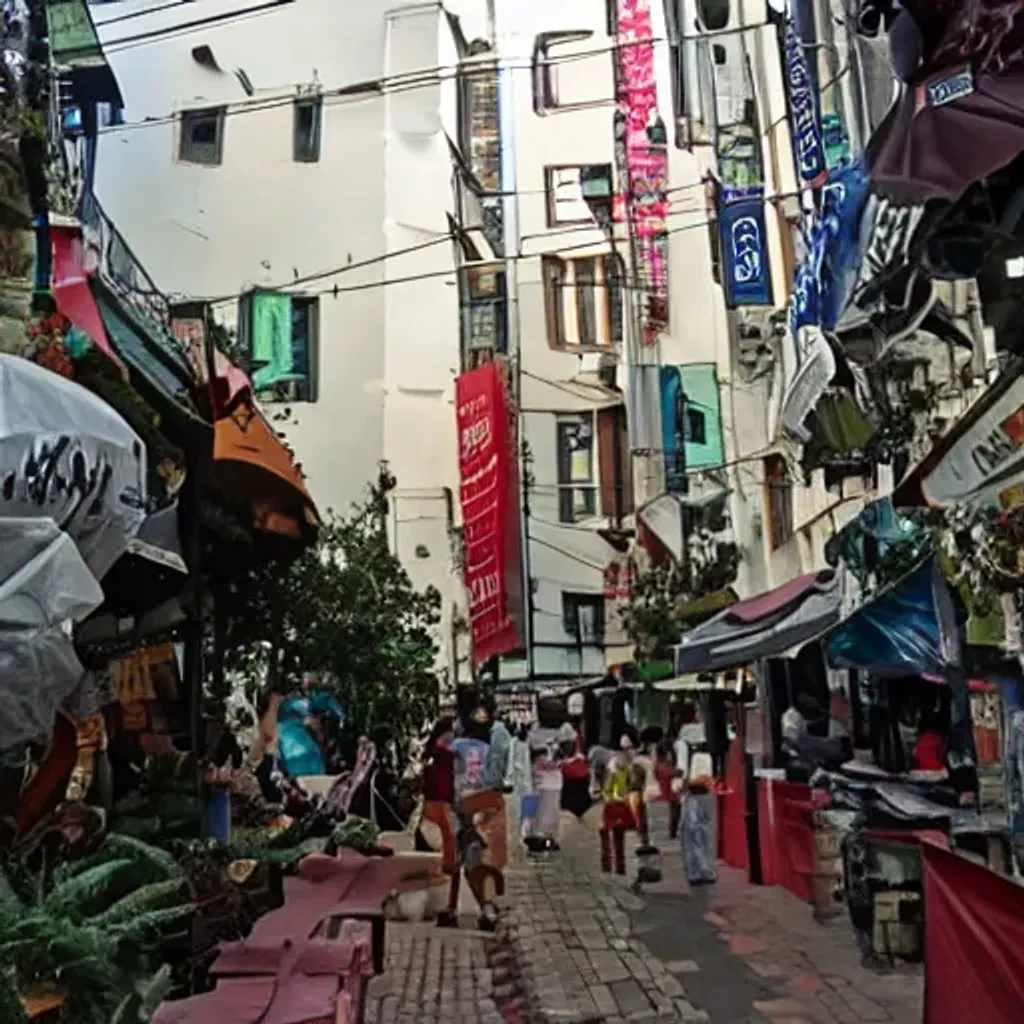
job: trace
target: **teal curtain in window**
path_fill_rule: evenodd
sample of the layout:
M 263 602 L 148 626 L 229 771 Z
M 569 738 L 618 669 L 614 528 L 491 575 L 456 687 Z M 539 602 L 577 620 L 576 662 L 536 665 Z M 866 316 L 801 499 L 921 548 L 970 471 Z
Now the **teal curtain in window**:
M 257 392 L 282 382 L 302 378 L 294 373 L 292 346 L 292 301 L 290 295 L 270 292 L 258 292 L 252 297 L 251 330 L 251 360 L 260 367 L 253 376 L 254 387 Z

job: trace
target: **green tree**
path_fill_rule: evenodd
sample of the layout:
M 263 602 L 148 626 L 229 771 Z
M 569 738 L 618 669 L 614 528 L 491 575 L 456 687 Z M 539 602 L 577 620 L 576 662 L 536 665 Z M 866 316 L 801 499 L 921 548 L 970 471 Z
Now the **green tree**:
M 681 634 L 721 609 L 726 604 L 716 601 L 736 579 L 739 558 L 737 546 L 731 543 L 716 543 L 711 558 L 691 558 L 689 566 L 682 566 L 672 561 L 651 564 L 645 571 L 634 573 L 631 598 L 622 613 L 623 625 L 635 648 L 635 658 L 638 663 L 671 658 L 672 647 L 679 642 Z
M 224 633 L 225 667 L 229 676 L 241 677 L 253 686 L 286 692 L 298 685 L 305 671 L 321 673 L 323 685 L 338 698 L 352 728 L 364 733 L 384 726 L 399 742 L 409 739 L 437 711 L 436 628 L 440 620 L 441 595 L 434 587 L 419 593 L 387 543 L 388 502 L 397 482 L 383 464 L 377 481 L 370 487 L 366 500 L 343 518 L 329 512 L 320 530 L 317 543 L 289 564 L 273 563 L 259 566 L 239 578 L 224 582 L 217 593 Z

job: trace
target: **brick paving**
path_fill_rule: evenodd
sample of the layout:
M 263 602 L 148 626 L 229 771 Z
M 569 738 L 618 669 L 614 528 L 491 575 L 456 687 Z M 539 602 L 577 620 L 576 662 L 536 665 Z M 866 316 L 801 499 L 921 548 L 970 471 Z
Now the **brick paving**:
M 561 853 L 534 858 L 512 842 L 501 928 L 497 937 L 466 930 L 451 932 L 424 925 L 389 925 L 389 974 L 370 985 L 366 1024 L 514 1024 L 644 1024 L 667 1021 L 718 1024 L 921 1024 L 922 981 L 919 970 L 874 973 L 863 968 L 846 917 L 822 925 L 815 922 L 808 907 L 781 889 L 751 886 L 740 873 L 722 868 L 718 885 L 689 892 L 676 845 L 662 840 L 665 880 L 635 895 L 626 881 L 599 872 L 597 837 L 574 821 L 563 830 Z M 661 814 L 653 814 L 656 836 L 665 830 Z
M 365 1015 L 366 1024 L 501 1024 L 511 1018 L 509 1011 L 522 1003 L 518 990 L 502 982 L 510 973 L 502 965 L 500 951 L 494 937 L 470 930 L 439 929 L 431 924 L 410 924 L 394 922 L 388 925 L 387 973 L 372 980 L 368 988 Z

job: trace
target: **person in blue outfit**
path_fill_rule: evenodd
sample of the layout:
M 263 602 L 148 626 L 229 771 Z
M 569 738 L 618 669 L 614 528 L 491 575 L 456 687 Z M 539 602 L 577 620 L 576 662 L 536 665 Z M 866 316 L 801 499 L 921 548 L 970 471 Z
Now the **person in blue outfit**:
M 308 683 L 304 692 L 286 697 L 278 707 L 277 736 L 278 758 L 285 773 L 292 778 L 310 775 L 323 775 L 327 773 L 325 750 L 330 724 L 340 725 L 343 719 L 342 709 L 331 695 L 323 691 L 314 689 Z

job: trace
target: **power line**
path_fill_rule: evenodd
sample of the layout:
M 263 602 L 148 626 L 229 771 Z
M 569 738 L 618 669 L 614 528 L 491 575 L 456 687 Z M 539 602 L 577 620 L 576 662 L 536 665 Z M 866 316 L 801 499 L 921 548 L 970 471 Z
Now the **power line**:
M 447 233 L 434 239 L 403 248 L 389 251 L 366 259 L 296 277 L 276 285 L 259 286 L 268 290 L 276 291 L 374 265 L 390 259 L 418 252 L 441 244 L 458 242 L 458 236 L 453 233 Z M 233 294 L 206 298 L 194 297 L 194 301 L 202 301 L 212 305 L 234 301 L 238 296 Z M 564 226 L 558 233 L 566 234 L 587 231 L 592 232 L 598 228 L 596 224 Z M 488 197 L 517 195 L 548 194 L 546 189 L 488 193 Z M 705 187 L 703 181 L 666 190 L 666 194 Z M 523 239 L 533 239 L 550 238 L 552 233 L 559 228 L 543 232 L 523 235 Z M 505 262 L 505 257 L 499 257 L 495 260 L 480 262 L 480 266 Z M 670 211 L 668 216 L 682 216 L 693 211 L 685 210 Z M 594 242 L 578 248 L 589 248 L 600 243 Z M 574 246 L 557 251 L 574 251 Z M 521 258 L 536 258 L 525 254 Z
M 606 566 L 602 564 L 593 562 L 559 548 L 552 544 L 534 536 L 527 536 L 528 543 L 537 544 L 552 550 L 566 558 L 592 569 L 603 572 Z
M 117 24 L 149 15 L 160 13 L 173 9 L 180 9 L 187 0 L 172 0 L 172 2 L 156 7 L 152 7 L 100 20 L 93 19 L 94 26 L 98 29 L 107 25 Z
M 215 25 L 249 20 L 256 17 L 271 13 L 294 2 L 294 0 L 269 0 L 267 2 L 250 7 L 209 16 L 192 21 L 166 27 L 106 41 L 101 40 L 101 46 L 105 52 L 117 52 L 147 44 L 153 41 L 179 37 Z M 128 15 L 120 19 L 114 17 L 108 22 L 95 22 L 97 29 L 108 23 L 115 23 L 120 20 L 128 20 Z M 155 10 L 159 12 L 178 5 L 166 5 Z
M 456 278 L 463 271 L 477 267 L 491 267 L 511 261 L 540 259 L 544 254 L 521 253 L 499 259 L 467 262 L 451 268 L 347 286 L 333 286 L 304 293 L 308 295 L 336 295 L 396 284 L 414 283 L 423 280 L 446 278 Z M 360 262 L 333 269 L 319 271 L 304 277 L 296 278 L 277 287 L 255 285 L 255 290 L 276 290 L 285 291 L 302 283 L 321 279 L 351 270 L 376 264 L 406 253 L 418 251 L 450 240 L 453 236 L 444 236 L 406 249 L 379 255 Z M 238 300 L 240 293 L 214 297 L 190 296 L 190 301 L 205 303 L 210 306 L 224 305 Z M 597 241 L 590 241 L 575 245 L 558 247 L 554 254 L 594 249 L 603 243 Z M 706 228 L 713 221 L 703 220 L 696 223 L 666 230 L 665 234 L 670 235 L 697 228 Z M 641 285 L 622 283 L 623 290 L 648 291 Z M 691 211 L 676 211 L 668 213 L 668 217 L 692 215 Z
M 338 105 L 333 101 L 358 102 L 461 79 L 470 79 L 484 71 L 533 71 L 534 64 L 503 62 L 495 55 L 494 60 L 479 63 L 444 64 L 357 82 L 323 91 L 318 94 L 326 105 Z M 300 90 L 308 88 L 312 82 L 291 83 L 293 93 L 283 96 L 242 100 L 229 104 L 206 104 L 207 107 L 226 107 L 225 115 L 264 111 L 294 104 Z M 639 46 L 667 42 L 662 38 L 624 42 L 549 58 L 545 62 L 546 66 L 558 66 Z M 147 126 L 157 126 L 175 121 L 182 111 L 178 111 L 111 127 L 106 129 L 132 130 Z M 265 12 L 295 0 L 274 0 L 251 10 Z M 102 44 L 104 53 L 116 53 L 131 47 L 117 47 L 117 40 Z M 615 106 L 614 97 L 597 102 Z M 198 107 L 182 109 L 206 109 Z

